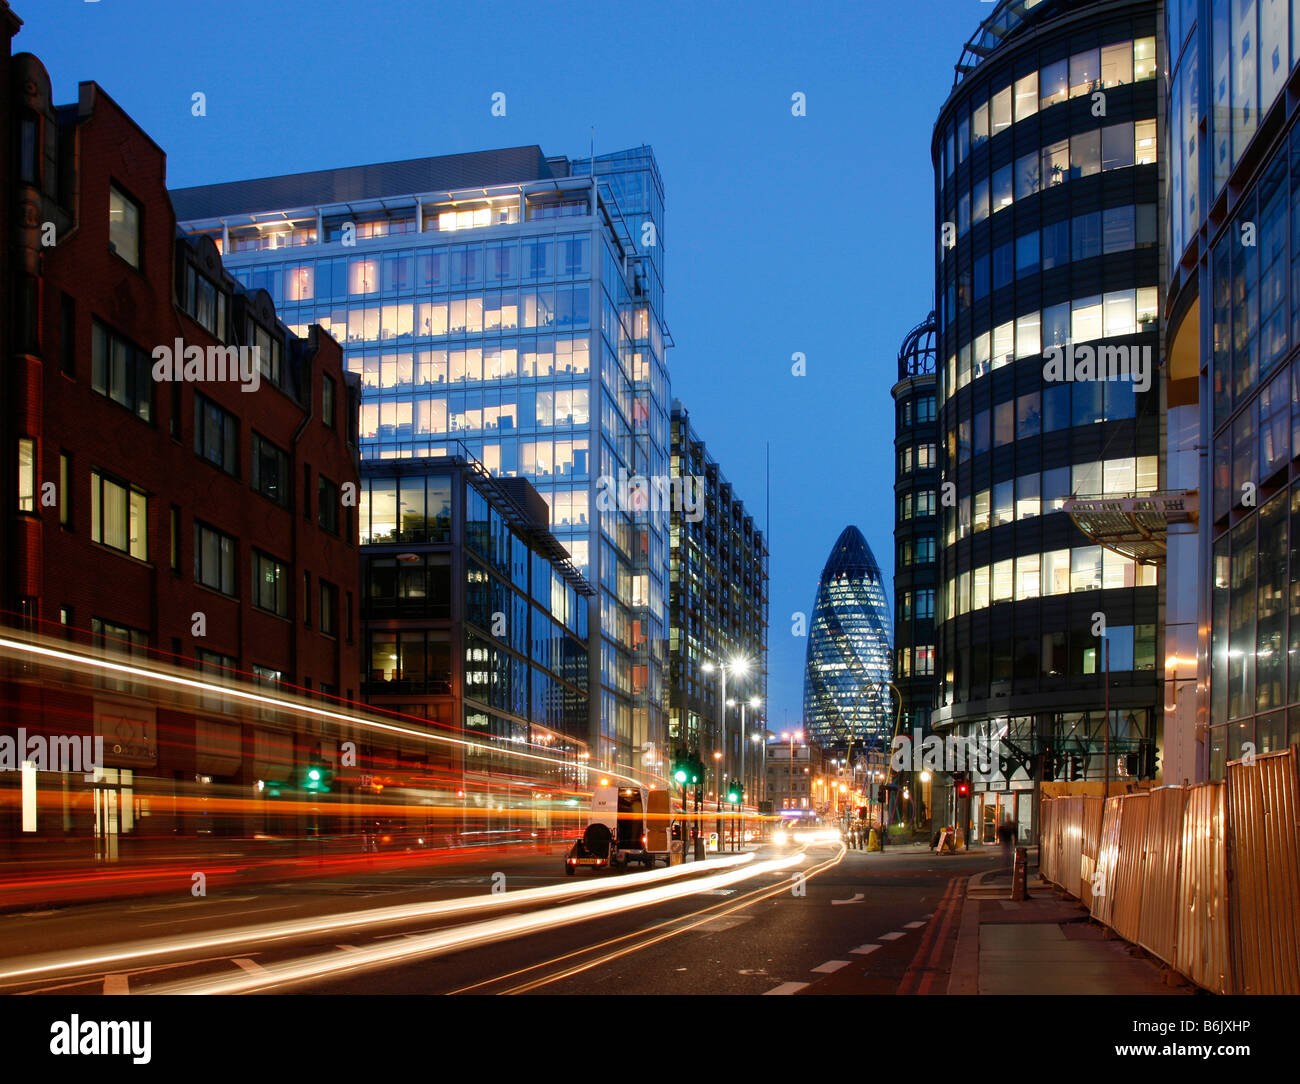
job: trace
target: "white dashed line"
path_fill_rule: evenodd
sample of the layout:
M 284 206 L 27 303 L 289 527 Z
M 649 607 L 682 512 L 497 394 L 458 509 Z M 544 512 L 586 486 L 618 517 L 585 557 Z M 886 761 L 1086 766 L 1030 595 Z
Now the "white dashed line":
M 127 974 L 109 974 L 104 977 L 102 993 L 106 995 L 129 995 L 129 983 Z
M 905 936 L 905 934 L 901 932 L 891 932 L 880 936 L 879 940 L 884 941 L 893 941 L 901 938 Z
M 815 973 L 833 973 L 844 967 L 849 965 L 850 961 L 840 960 L 831 960 L 811 969 Z
M 883 946 L 874 943 L 872 944 L 865 944 L 851 950 L 851 954 L 856 955 L 866 955 L 877 950 Z
M 923 927 L 926 925 L 926 921 L 916 921 L 905 924 L 905 929 L 915 929 Z
M 786 982 L 766 992 L 764 996 L 773 995 L 791 995 L 805 988 L 810 984 L 803 982 Z
M 231 961 L 247 972 L 254 974 L 266 974 L 266 969 L 250 958 L 235 958 Z

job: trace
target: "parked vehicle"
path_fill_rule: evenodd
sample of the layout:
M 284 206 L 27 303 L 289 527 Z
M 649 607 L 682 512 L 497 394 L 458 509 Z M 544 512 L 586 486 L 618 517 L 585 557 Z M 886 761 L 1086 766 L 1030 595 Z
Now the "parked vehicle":
M 634 862 L 651 869 L 661 858 L 666 866 L 670 862 L 672 831 L 670 798 L 666 790 L 621 787 L 605 779 L 593 788 L 589 818 L 581 837 L 574 841 L 565 857 L 565 873 L 571 876 L 581 867 L 625 869 Z

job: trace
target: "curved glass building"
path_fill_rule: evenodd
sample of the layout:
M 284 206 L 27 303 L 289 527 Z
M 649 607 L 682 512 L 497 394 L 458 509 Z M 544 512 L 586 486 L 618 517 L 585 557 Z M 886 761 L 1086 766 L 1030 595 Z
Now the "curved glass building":
M 1076 527 L 1066 501 L 1090 497 L 1131 498 L 1158 490 L 1161 447 L 1159 309 L 1157 4 L 1149 0 L 1001 0 L 962 53 L 954 86 L 934 128 L 938 430 L 940 473 L 935 731 L 999 743 L 1006 755 L 987 777 L 975 775 L 971 817 L 977 835 L 990 840 L 999 821 L 1015 818 L 1025 839 L 1033 835 L 1033 791 L 1044 779 L 1114 779 L 1158 742 L 1158 566 L 1106 546 Z M 1114 758 L 1108 766 L 1103 751 L 1107 724 Z M 1102 681 L 1108 645 L 1110 695 Z
M 938 521 L 938 454 L 936 436 L 935 345 L 936 320 L 933 313 L 906 335 L 898 356 L 898 380 L 892 390 L 896 410 L 895 443 L 896 449 L 894 679 L 903 701 L 903 729 L 927 731 L 934 697 L 934 627 L 936 555 L 934 545 Z
M 933 312 L 906 335 L 898 355 L 898 380 L 891 390 L 895 403 L 895 471 L 894 678 L 896 693 L 901 701 L 902 733 L 928 735 L 935 696 L 935 642 L 936 554 L 934 546 L 938 522 L 938 459 L 936 425 L 935 316 Z M 935 799 L 945 800 L 942 782 L 929 773 L 916 772 L 909 788 L 918 798 L 904 806 L 905 813 L 927 821 Z
M 1166 725 L 1177 778 L 1223 779 L 1227 763 L 1252 750 L 1263 754 L 1300 741 L 1300 128 L 1296 76 L 1300 55 L 1300 4 L 1286 0 L 1229 3 L 1225 0 L 1170 0 L 1165 4 L 1169 142 L 1167 343 L 1168 458 L 1171 481 L 1199 492 L 1199 527 L 1169 528 Z
M 839 535 L 821 575 L 810 624 L 804 683 L 804 728 L 810 739 L 823 746 L 847 746 L 851 743 L 888 744 L 897 710 L 890 702 L 890 619 L 880 567 L 858 527 L 850 525 Z

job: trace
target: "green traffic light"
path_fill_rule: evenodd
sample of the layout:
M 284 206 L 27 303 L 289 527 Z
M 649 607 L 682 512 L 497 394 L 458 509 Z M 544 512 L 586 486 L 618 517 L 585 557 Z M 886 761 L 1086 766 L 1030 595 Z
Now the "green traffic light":
M 674 774 L 674 778 L 679 784 L 683 784 L 687 782 L 688 776 L 685 769 L 679 768 Z
M 321 779 L 321 771 L 316 768 L 310 768 L 307 774 L 308 781 L 319 782 Z

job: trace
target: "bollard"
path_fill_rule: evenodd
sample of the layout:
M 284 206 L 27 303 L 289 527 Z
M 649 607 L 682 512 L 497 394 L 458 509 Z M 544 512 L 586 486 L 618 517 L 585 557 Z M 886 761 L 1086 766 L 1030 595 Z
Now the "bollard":
M 1027 891 L 1027 851 L 1026 847 L 1016 846 L 1014 854 L 1011 901 L 1023 901 L 1029 898 Z

